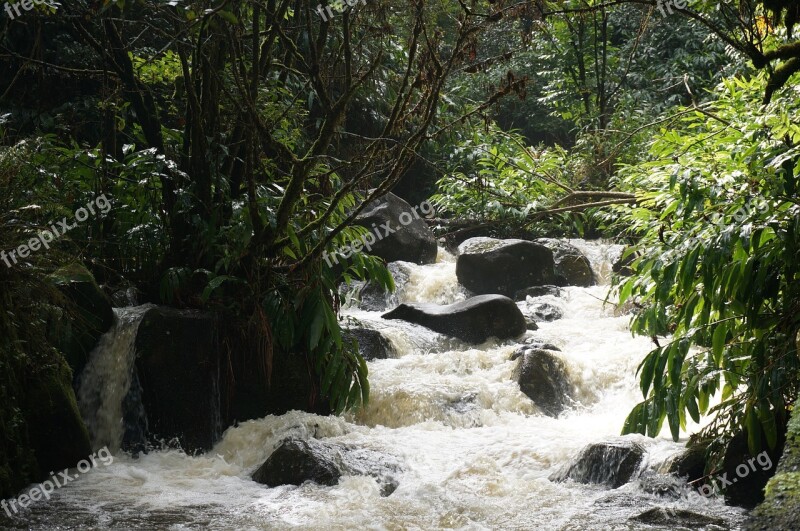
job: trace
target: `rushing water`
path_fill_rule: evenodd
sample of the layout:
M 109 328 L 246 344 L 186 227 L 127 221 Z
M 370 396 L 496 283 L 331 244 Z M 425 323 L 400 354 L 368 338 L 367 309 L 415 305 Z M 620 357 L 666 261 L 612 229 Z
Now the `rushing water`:
M 365 410 L 342 417 L 323 417 L 299 412 L 247 422 L 228 430 L 212 452 L 194 458 L 175 450 L 154 452 L 135 459 L 118 452 L 112 466 L 94 469 L 55 494 L 50 502 L 37 504 L 16 523 L 35 529 L 61 527 L 169 529 L 550 529 L 555 530 L 678 529 L 682 527 L 648 527 L 628 520 L 652 506 L 687 509 L 725 519 L 725 526 L 707 529 L 737 528 L 742 512 L 686 490 L 680 499 L 661 499 L 645 493 L 636 481 L 614 490 L 602 486 L 550 482 L 547 477 L 574 456 L 584 445 L 618 435 L 625 416 L 640 398 L 635 376 L 636 367 L 651 347 L 647 339 L 632 337 L 627 328 L 629 316 L 615 316 L 614 308 L 603 304 L 608 286 L 586 288 L 567 287 L 562 296 L 541 299 L 564 310 L 564 319 L 539 324 L 539 330 L 528 334 L 558 346 L 576 390 L 576 405 L 557 419 L 541 415 L 512 379 L 516 341 L 468 346 L 407 323 L 380 320 L 380 313 L 349 309 L 346 315 L 383 332 L 392 342 L 398 357 L 370 362 L 371 402 Z M 269 488 L 249 480 L 250 474 L 267 458 L 278 443 L 289 435 L 318 438 L 377 451 L 402 463 L 398 489 L 389 497 L 381 497 L 379 484 L 371 477 L 346 477 L 334 488 L 310 484 Z M 448 303 L 466 298 L 455 279 L 455 258 L 440 250 L 439 262 L 429 266 L 411 266 L 410 280 L 397 294 L 401 301 Z M 598 277 L 607 281 L 611 259 L 620 249 L 604 244 L 575 241 L 592 261 Z M 655 467 L 682 446 L 669 440 L 634 437 L 648 447 L 646 466 Z

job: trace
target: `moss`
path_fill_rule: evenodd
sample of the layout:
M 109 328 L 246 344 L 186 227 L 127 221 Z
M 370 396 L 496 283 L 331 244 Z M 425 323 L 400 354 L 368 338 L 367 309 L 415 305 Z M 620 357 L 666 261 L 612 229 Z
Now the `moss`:
M 785 496 L 798 497 L 800 500 L 800 472 L 788 472 L 784 473 L 779 473 L 770 480 L 766 488 L 766 496 Z
M 64 359 L 59 357 L 57 364 L 49 367 L 28 379 L 25 414 L 28 425 L 31 446 L 35 451 L 38 467 L 38 475 L 42 476 L 53 470 L 72 465 L 88 456 L 91 452 L 88 432 L 81 418 L 72 384 L 72 371 Z
M 779 464 L 776 475 L 771 478 L 765 489 L 765 500 L 753 512 L 745 527 L 750 530 L 773 530 L 796 529 L 800 528 L 800 412 L 795 408 L 787 430 L 787 441 L 784 448 L 784 452 Z

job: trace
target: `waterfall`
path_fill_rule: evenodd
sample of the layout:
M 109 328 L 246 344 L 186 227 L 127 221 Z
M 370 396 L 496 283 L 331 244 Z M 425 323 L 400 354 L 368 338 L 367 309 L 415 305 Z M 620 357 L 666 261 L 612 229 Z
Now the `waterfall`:
M 141 401 L 141 389 L 134 369 L 135 359 L 135 341 L 138 328 L 144 315 L 153 305 L 147 304 L 140 306 L 114 309 L 115 319 L 112 328 L 102 336 L 96 348 L 90 353 L 89 360 L 79 379 L 77 396 L 79 408 L 89 432 L 93 448 L 98 449 L 106 447 L 114 453 L 121 448 L 127 429 L 132 432 L 146 430 L 146 419 Z M 132 439 L 141 438 L 140 434 L 132 433 Z

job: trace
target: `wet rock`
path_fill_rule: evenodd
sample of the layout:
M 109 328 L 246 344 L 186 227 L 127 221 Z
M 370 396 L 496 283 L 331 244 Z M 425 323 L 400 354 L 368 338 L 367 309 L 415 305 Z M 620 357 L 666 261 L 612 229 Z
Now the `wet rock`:
M 368 361 L 379 359 L 386 359 L 395 357 L 394 349 L 389 340 L 385 337 L 379 331 L 366 328 L 361 328 L 355 327 L 342 330 L 342 338 L 345 342 L 356 341 L 358 345 L 359 352 L 364 359 Z
M 362 448 L 353 448 L 314 439 L 306 440 L 291 438 L 283 441 L 269 457 L 251 476 L 254 481 L 272 487 L 283 485 L 300 485 L 309 480 L 322 485 L 332 486 L 338 484 L 341 477 L 348 475 L 368 475 L 376 478 L 380 484 L 382 496 L 388 496 L 399 486 L 393 476 L 401 469 L 397 463 L 383 454 Z
M 345 298 L 349 293 L 353 298 L 356 308 L 367 311 L 384 311 L 397 304 L 397 295 L 403 291 L 410 278 L 412 265 L 407 262 L 398 261 L 389 263 L 387 267 L 394 280 L 396 291 L 392 294 L 373 281 L 353 281 L 350 285 L 342 284 L 340 288 L 340 295 Z
M 513 376 L 519 384 L 522 391 L 548 416 L 556 417 L 571 403 L 572 393 L 571 384 L 564 362 L 556 355 L 546 350 L 536 349 L 521 349 L 518 356 L 519 360 Z
M 549 303 L 533 303 L 528 305 L 527 309 L 522 313 L 531 318 L 534 322 L 549 322 L 563 318 L 563 313 L 561 309 Z
M 560 352 L 562 350 L 554 345 L 550 343 L 543 342 L 541 339 L 531 337 L 526 339 L 523 343 L 532 349 L 538 349 L 551 350 Z M 524 348 L 514 353 L 511 359 L 516 359 L 524 352 Z
M 637 476 L 645 454 L 645 448 L 640 444 L 624 437 L 613 440 L 591 444 L 582 449 L 572 462 L 550 476 L 550 480 L 556 482 L 562 482 L 568 479 L 581 483 L 590 484 L 601 484 L 614 488 L 618 488 Z
M 467 240 L 459 246 L 459 255 L 457 259 L 456 272 L 459 282 L 474 294 L 490 294 L 495 293 L 513 297 L 517 291 L 528 287 L 554 284 L 555 278 L 553 252 L 543 245 L 523 240 L 501 240 L 490 238 L 479 237 Z
M 753 508 L 764 500 L 764 488 L 769 480 L 775 473 L 779 461 L 782 454 L 785 441 L 786 426 L 780 426 L 778 433 L 777 449 L 769 450 L 766 440 L 762 440 L 762 447 L 767 451 L 761 462 L 749 452 L 746 432 L 742 431 L 736 434 L 730 442 L 727 448 L 723 459 L 722 472 L 715 478 L 724 491 L 726 503 L 750 509 Z M 732 484 L 726 486 L 722 480 L 722 473 L 725 479 Z M 771 466 L 762 466 L 761 463 L 766 463 Z
M 436 239 L 424 220 L 424 215 L 396 195 L 390 193 L 371 202 L 356 218 L 354 223 L 378 234 L 368 253 L 383 258 L 387 263 L 400 260 L 420 264 L 427 264 L 436 262 L 438 248 Z M 389 235 L 384 228 L 388 224 Z
M 226 428 L 234 423 L 262 417 L 269 414 L 280 415 L 292 410 L 300 410 L 323 414 L 331 412 L 327 401 L 314 399 L 320 384 L 309 358 L 301 353 L 281 351 L 276 348 L 272 353 L 270 379 L 265 365 L 264 353 L 252 344 L 252 338 L 241 335 L 241 324 L 208 312 L 155 307 L 144 313 L 135 341 L 137 356 L 135 366 L 141 388 L 141 400 L 145 410 L 150 437 L 159 440 L 176 439 L 187 453 L 210 449 Z
M 695 445 L 686 448 L 679 453 L 671 457 L 658 468 L 658 472 L 664 474 L 669 474 L 680 478 L 684 478 L 687 483 L 694 482 L 704 477 L 705 466 L 706 462 L 705 455 L 705 448 L 701 446 Z
M 558 297 L 562 296 L 562 290 L 559 286 L 547 285 L 545 286 L 534 286 L 522 289 L 517 291 L 514 296 L 514 301 L 525 301 L 529 297 L 535 298 L 545 296 L 551 296 Z
M 518 337 L 526 332 L 525 318 L 515 303 L 507 297 L 499 295 L 481 295 L 456 303 L 448 305 L 422 304 L 402 304 L 382 316 L 385 319 L 399 319 L 424 326 L 436 332 L 457 338 L 469 343 L 477 344 L 484 342 L 492 336 L 501 340 Z
M 724 526 L 725 521 L 721 519 L 682 509 L 678 509 L 659 507 L 653 507 L 636 516 L 630 518 L 630 520 L 645 524 L 652 526 L 663 526 L 669 529 L 674 529 L 678 527 L 701 527 L 713 525 L 718 526 Z
M 671 475 L 648 473 L 639 479 L 640 488 L 646 493 L 665 498 L 680 499 L 686 488 L 686 483 L 680 479 Z
M 539 329 L 538 325 L 533 317 L 529 316 L 525 316 L 525 318 L 527 330 L 531 331 L 535 331 Z
M 553 252 L 556 277 L 560 280 L 563 285 L 571 285 L 584 287 L 594 285 L 595 281 L 594 275 L 589 260 L 578 248 L 564 240 L 543 238 L 535 240 L 535 242 L 546 246 Z
M 146 312 L 138 329 L 136 341 L 137 358 L 136 367 L 142 390 L 142 400 L 147 416 L 151 435 L 168 440 L 176 437 L 187 452 L 210 449 L 221 433 L 219 422 L 220 406 L 215 392 L 219 370 L 219 358 L 214 346 L 215 323 L 212 314 L 196 311 L 154 307 Z
M 81 417 L 72 385 L 72 376 L 70 368 L 63 359 L 58 359 L 57 363 L 42 368 L 26 380 L 26 391 L 19 414 L 24 416 L 27 426 L 27 436 L 39 470 L 30 472 L 43 479 L 47 471 L 63 469 L 73 467 L 80 461 L 87 458 L 92 452 L 88 431 Z M 0 485 L 6 485 L 0 480 Z

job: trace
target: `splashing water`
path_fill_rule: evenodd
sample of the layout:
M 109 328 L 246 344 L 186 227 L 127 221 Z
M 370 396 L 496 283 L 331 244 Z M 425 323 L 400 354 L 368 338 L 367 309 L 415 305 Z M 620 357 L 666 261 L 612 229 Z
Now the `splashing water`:
M 336 418 L 297 412 L 250 421 L 229 429 L 211 452 L 193 458 L 175 450 L 153 452 L 135 459 L 119 454 L 113 466 L 98 469 L 56 493 L 51 501 L 26 515 L 28 527 L 41 530 L 51 526 L 200 529 L 543 529 L 562 530 L 655 529 L 629 519 L 653 506 L 687 509 L 723 519 L 726 528 L 735 528 L 743 519 L 740 511 L 687 491 L 677 499 L 664 499 L 647 493 L 634 481 L 614 490 L 595 485 L 550 482 L 549 477 L 588 444 L 618 435 L 627 412 L 641 399 L 635 376 L 636 367 L 651 347 L 647 339 L 631 336 L 627 326 L 629 316 L 615 317 L 613 308 L 603 304 L 608 287 L 565 288 L 562 296 L 541 299 L 562 309 L 565 318 L 541 324 L 530 336 L 557 346 L 574 385 L 576 405 L 556 418 L 542 415 L 513 379 L 515 342 L 493 342 L 469 346 L 408 323 L 381 320 L 379 312 L 348 310 L 348 316 L 382 332 L 392 342 L 398 357 L 370 362 L 371 401 L 365 409 Z M 289 436 L 320 439 L 379 452 L 402 463 L 398 489 L 389 497 L 381 497 L 379 484 L 372 477 L 345 477 L 333 488 L 312 484 L 269 488 L 251 481 L 250 474 Z M 455 279 L 455 258 L 440 251 L 439 262 L 428 266 L 411 266 L 410 280 L 400 292 L 400 301 L 448 303 L 467 297 Z M 89 401 L 113 420 L 119 416 L 110 404 L 123 396 L 124 382 L 85 381 L 87 395 L 105 397 Z M 572 240 L 591 260 L 596 276 L 604 282 L 619 247 Z M 647 447 L 646 468 L 654 468 L 682 447 L 670 440 L 628 436 Z M 128 352 L 119 336 L 119 353 Z M 97 392 L 110 383 L 119 388 Z M 657 529 L 685 529 L 678 524 Z
M 154 307 L 152 304 L 114 310 L 115 318 L 113 328 L 102 336 L 96 348 L 90 353 L 89 360 L 81 375 L 77 396 L 79 408 L 90 434 L 92 445 L 94 450 L 106 447 L 114 453 L 120 449 L 125 429 L 123 414 L 123 403 L 131 388 L 135 358 L 135 342 L 137 330 L 146 311 Z

